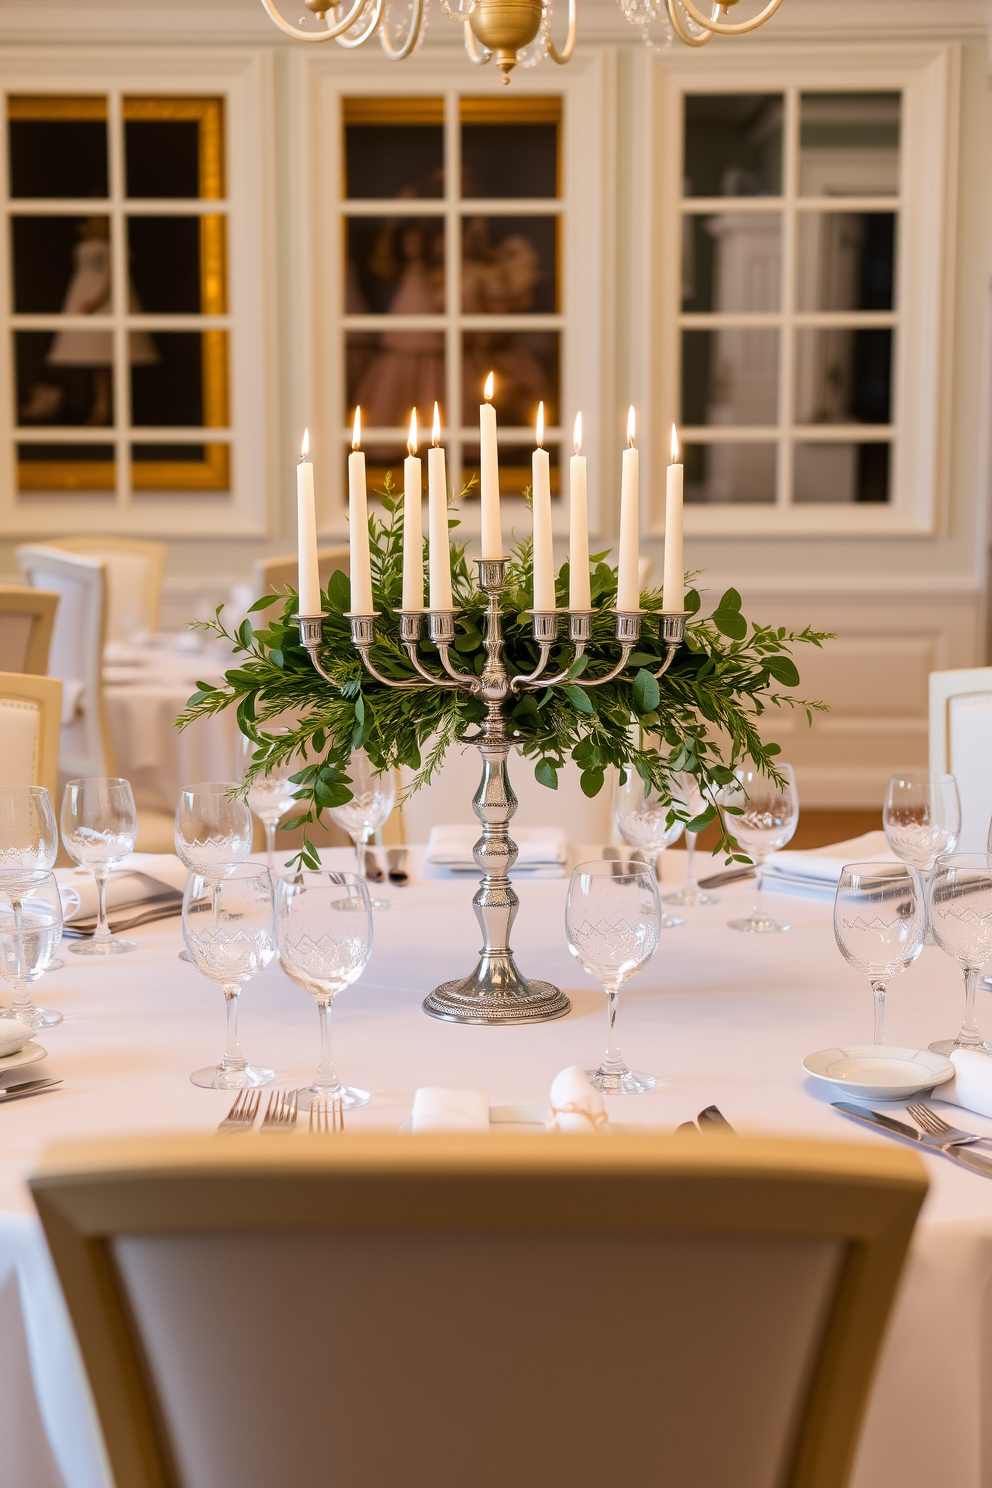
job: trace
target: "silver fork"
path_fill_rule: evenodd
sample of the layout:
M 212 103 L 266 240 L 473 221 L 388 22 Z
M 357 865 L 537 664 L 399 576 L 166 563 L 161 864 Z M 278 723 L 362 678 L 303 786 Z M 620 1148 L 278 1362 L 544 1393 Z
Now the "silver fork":
M 992 1139 L 967 1132 L 951 1126 L 927 1106 L 922 1103 L 915 1103 L 907 1106 L 907 1112 L 922 1129 L 934 1135 L 944 1137 L 955 1145 L 979 1145 L 992 1146 Z
M 312 1102 L 309 1109 L 309 1134 L 342 1134 L 344 1130 L 343 1103 L 340 1094 L 328 1100 L 321 1100 Z
M 297 1121 L 297 1112 L 298 1092 L 294 1090 L 289 1092 L 275 1091 L 270 1095 L 261 1127 L 261 1132 L 291 1131 L 295 1128 Z
M 253 1126 L 260 1102 L 260 1091 L 249 1087 L 240 1091 L 228 1114 L 217 1128 L 218 1132 L 229 1131 L 248 1131 Z

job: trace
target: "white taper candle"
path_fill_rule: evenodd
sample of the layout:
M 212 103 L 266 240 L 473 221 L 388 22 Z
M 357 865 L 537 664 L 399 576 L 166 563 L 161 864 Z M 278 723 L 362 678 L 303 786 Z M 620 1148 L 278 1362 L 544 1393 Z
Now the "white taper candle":
M 638 452 L 634 446 L 635 428 L 635 413 L 632 405 L 628 414 L 627 432 L 628 446 L 623 452 L 621 494 L 617 611 L 636 611 L 639 607 L 639 587 L 638 568 L 639 556 L 638 483 Z
M 309 447 L 308 429 L 304 431 L 301 458 L 297 467 L 298 527 L 298 592 L 299 614 L 306 616 L 320 614 L 321 602 L 318 564 L 313 465 L 307 458 Z
M 481 554 L 483 558 L 499 558 L 503 557 L 501 527 L 496 414 L 491 402 L 494 389 L 494 374 L 490 372 L 484 388 L 485 401 L 480 407 L 480 482 L 481 504 Z
M 429 552 L 430 609 L 435 610 L 449 610 L 453 608 L 450 554 L 450 538 L 448 521 L 445 452 L 440 445 L 440 418 L 438 405 L 435 401 L 432 437 L 432 445 L 428 452 Z
M 683 485 L 684 467 L 679 458 L 679 445 L 676 427 L 673 423 L 671 443 L 671 462 L 667 468 L 663 596 L 664 610 L 669 613 L 684 612 L 683 500 Z
M 569 609 L 584 611 L 591 610 L 587 496 L 587 458 L 581 454 L 582 430 L 582 415 L 578 413 L 575 420 L 573 439 L 573 454 L 570 460 Z
M 549 453 L 543 448 L 544 426 L 544 401 L 539 406 L 537 421 L 537 447 L 532 454 L 533 576 L 533 609 L 540 611 L 553 611 L 556 605 L 551 503 Z
M 365 455 L 360 449 L 361 431 L 360 407 L 356 407 L 354 422 L 352 451 L 348 460 L 349 490 L 350 605 L 352 614 L 368 615 L 374 612 L 370 564 Z
M 408 442 L 408 455 L 404 462 L 404 506 L 402 584 L 402 608 L 406 611 L 421 611 L 424 606 L 422 504 L 422 463 L 416 454 L 418 443 L 417 417 L 415 407 L 411 414 Z

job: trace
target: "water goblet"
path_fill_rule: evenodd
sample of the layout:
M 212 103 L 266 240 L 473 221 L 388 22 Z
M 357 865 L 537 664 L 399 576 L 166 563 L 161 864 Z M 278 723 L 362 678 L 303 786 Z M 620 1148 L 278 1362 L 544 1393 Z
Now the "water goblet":
M 638 861 L 593 861 L 578 865 L 572 872 L 566 904 L 566 932 L 570 951 L 587 973 L 602 982 L 607 998 L 609 1043 L 599 1068 L 586 1072 L 594 1087 L 606 1094 L 642 1093 L 656 1086 L 655 1076 L 628 1069 L 621 1053 L 617 1028 L 621 985 L 637 973 L 658 949 L 661 913 L 656 876 L 652 868 Z
M 721 805 L 738 808 L 739 814 L 731 814 L 731 833 L 741 848 L 753 861 L 756 871 L 756 887 L 754 905 L 750 916 L 728 922 L 731 929 L 747 933 L 776 933 L 789 930 L 789 925 L 771 918 L 764 909 L 764 864 L 769 853 L 782 848 L 792 839 L 798 822 L 799 806 L 793 771 L 789 764 L 775 764 L 780 783 L 750 766 L 735 770 L 736 785 L 726 787 L 721 793 Z
M 938 856 L 955 852 L 961 828 L 961 807 L 956 782 L 952 775 L 920 771 L 895 774 L 890 778 L 883 809 L 883 825 L 887 842 L 896 857 L 916 870 L 926 904 L 929 879 Z
M 220 879 L 231 864 L 243 862 L 251 852 L 253 834 L 252 815 L 246 802 L 230 794 L 237 787 L 227 782 L 205 782 L 180 791 L 175 820 L 175 846 L 177 855 L 188 870 L 202 874 L 207 879 Z M 179 953 L 181 960 L 190 961 L 189 953 L 184 950 Z
M 375 772 L 364 748 L 352 751 L 348 769 L 353 794 L 351 800 L 339 807 L 329 808 L 328 813 L 333 821 L 351 836 L 356 851 L 358 876 L 367 883 L 365 864 L 366 848 L 371 835 L 383 825 L 390 815 L 395 802 L 395 780 L 392 771 Z M 391 901 L 369 897 L 373 909 L 389 909 Z
M 136 949 L 136 941 L 113 936 L 107 923 L 105 901 L 107 880 L 112 869 L 133 851 L 136 832 L 135 805 L 129 782 L 120 778 L 85 778 L 69 780 L 66 786 L 61 811 L 62 838 L 68 855 L 80 866 L 90 870 L 96 882 L 98 895 L 98 919 L 94 935 L 89 939 L 77 941 L 68 949 L 78 955 L 117 955 Z
M 844 865 L 838 882 L 833 913 L 834 934 L 838 947 L 848 963 L 868 977 L 874 1000 L 874 1045 L 884 1045 L 884 1001 L 888 979 L 910 966 L 921 953 L 926 931 L 926 907 L 916 876 L 909 867 L 887 863 L 861 862 Z
M 272 882 L 268 870 L 253 863 L 232 864 L 221 879 L 190 872 L 185 892 L 182 915 L 183 935 L 190 958 L 203 975 L 222 985 L 227 1010 L 227 1034 L 223 1058 L 217 1066 L 201 1068 L 192 1073 L 189 1080 L 199 1087 L 230 1090 L 266 1084 L 274 1079 L 274 1071 L 248 1064 L 241 1050 L 237 1029 L 237 1006 L 241 986 L 263 969 L 275 955 Z
M 247 802 L 250 809 L 262 822 L 266 833 L 267 864 L 270 874 L 274 874 L 275 833 L 281 819 L 297 800 L 297 788 L 289 779 L 300 767 L 299 761 L 292 757 L 281 762 L 272 764 L 254 779 L 247 792 Z M 240 733 L 236 749 L 235 772 L 241 781 L 254 759 L 256 744 Z M 277 735 L 287 730 L 268 730 Z
M 702 889 L 696 881 L 694 864 L 697 833 L 690 831 L 686 825 L 684 831 L 686 846 L 686 881 L 681 890 L 662 896 L 662 903 L 690 907 L 713 905 L 719 902 L 719 898 Z M 676 800 L 685 807 L 692 820 L 698 817 L 704 809 L 704 802 L 699 783 L 695 776 L 684 772 L 680 772 L 673 777 L 676 787 Z
M 50 795 L 46 787 L 31 785 L 0 786 L 0 878 L 6 882 L 16 904 L 17 879 L 20 872 L 48 872 L 54 867 L 58 850 L 58 828 Z M 57 957 L 50 961 L 47 970 L 59 969 L 66 963 Z
M 937 858 L 929 885 L 929 910 L 930 926 L 936 943 L 962 967 L 965 987 L 965 1013 L 960 1032 L 955 1039 L 935 1041 L 929 1045 L 930 1051 L 947 1056 L 955 1049 L 962 1048 L 992 1056 L 992 1047 L 983 1040 L 975 1019 L 975 996 L 980 969 L 992 958 L 992 858 L 984 854 L 951 854 Z
M 15 888 L 10 881 L 0 882 L 0 975 L 13 986 L 13 1000 L 0 1016 L 5 1019 L 18 1019 L 33 1029 L 52 1026 L 62 1020 L 62 1013 L 34 1006 L 29 986 L 52 966 L 55 951 L 61 939 L 63 923 L 61 900 L 54 876 L 49 870 L 23 871 L 17 878 Z
M 331 1061 L 330 1016 L 333 997 L 359 978 L 368 960 L 372 944 L 372 914 L 365 880 L 353 874 L 326 870 L 305 870 L 289 878 L 280 879 L 276 887 L 276 934 L 282 970 L 316 999 L 320 1023 L 320 1062 L 312 1084 L 296 1093 L 301 1110 L 317 1101 L 340 1100 L 342 1110 L 364 1105 L 371 1099 L 369 1092 L 342 1085 Z
M 622 836 L 629 845 L 651 853 L 651 867 L 656 869 L 657 855 L 674 842 L 684 829 L 680 819 L 668 824 L 672 803 L 663 799 L 635 770 L 629 769 L 617 781 L 614 794 L 615 819 Z M 660 928 L 672 928 L 685 924 L 684 919 L 660 911 Z

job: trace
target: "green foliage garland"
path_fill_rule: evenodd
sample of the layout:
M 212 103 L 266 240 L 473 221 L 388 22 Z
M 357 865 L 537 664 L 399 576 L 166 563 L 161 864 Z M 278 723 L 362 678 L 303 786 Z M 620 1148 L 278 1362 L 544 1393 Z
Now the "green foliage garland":
M 665 657 L 656 622 L 646 616 L 640 642 L 623 673 L 605 686 L 585 689 L 571 684 L 582 672 L 605 673 L 616 663 L 615 616 L 617 576 L 603 554 L 593 555 L 592 583 L 593 641 L 561 685 L 518 695 L 509 714 L 517 749 L 534 762 L 537 781 L 553 790 L 568 757 L 578 763 L 583 793 L 593 797 L 603 788 L 608 768 L 635 769 L 670 805 L 669 824 L 677 818 L 697 833 L 716 818 L 721 830 L 715 850 L 734 854 L 735 845 L 713 800 L 743 758 L 773 777 L 779 745 L 763 741 L 757 723 L 769 706 L 814 710 L 824 706 L 794 697 L 800 674 L 789 652 L 795 644 L 821 645 L 830 635 L 807 628 L 797 633 L 745 621 L 738 592 L 729 588 L 707 619 L 700 616 L 700 592 L 690 588 L 684 602 L 690 617 L 684 644 L 660 682 L 652 675 Z M 341 683 L 337 689 L 318 676 L 300 642 L 294 591 L 258 599 L 249 614 L 282 607 L 257 630 L 249 617 L 232 633 L 217 616 L 197 626 L 227 640 L 242 660 L 225 674 L 224 687 L 200 682 L 178 725 L 236 706 L 239 728 L 258 745 L 246 782 L 273 764 L 295 755 L 305 763 L 295 775 L 302 812 L 285 826 L 313 825 L 322 811 L 352 799 L 348 771 L 351 752 L 362 746 L 378 771 L 404 765 L 416 773 L 410 791 L 430 780 L 450 748 L 477 727 L 486 712 L 483 702 L 456 689 L 393 690 L 366 673 L 350 639 L 348 578 L 336 571 L 322 599 L 325 611 L 323 664 Z M 387 474 L 381 496 L 383 517 L 369 517 L 373 589 L 379 617 L 374 662 L 384 676 L 397 680 L 417 677 L 397 633 L 402 583 L 402 497 Z M 533 671 L 539 655 L 531 634 L 531 544 L 528 538 L 512 548 L 501 606 L 504 612 L 505 663 L 512 675 Z M 485 598 L 473 584 L 463 544 L 452 544 L 454 605 L 460 610 L 454 647 L 463 670 L 482 671 Z M 693 819 L 673 796 L 672 775 L 686 771 L 699 781 L 705 809 Z M 563 670 L 572 651 L 565 639 L 551 653 L 548 676 Z M 568 606 L 568 564 L 556 576 L 556 604 Z M 289 714 L 298 721 L 284 733 L 266 734 L 265 723 Z M 436 648 L 424 639 L 420 656 L 429 669 L 441 671 Z M 643 593 L 640 605 L 651 613 L 663 609 L 660 589 Z M 298 864 L 320 866 L 305 834 Z

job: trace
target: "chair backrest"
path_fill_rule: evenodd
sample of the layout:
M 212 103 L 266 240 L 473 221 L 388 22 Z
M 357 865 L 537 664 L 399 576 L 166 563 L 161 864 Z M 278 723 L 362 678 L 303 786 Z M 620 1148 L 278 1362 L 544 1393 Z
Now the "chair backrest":
M 41 785 L 47 788 L 53 802 L 58 803 L 58 772 L 62 685 L 57 678 L 10 672 L 0 672 L 0 785 Z
M 929 754 L 931 771 L 955 775 L 961 802 L 962 830 L 958 848 L 960 852 L 985 852 L 992 811 L 992 667 L 935 672 L 929 676 Z
M 107 577 L 107 640 L 125 644 L 137 632 L 155 632 L 159 629 L 164 569 L 167 550 L 164 543 L 137 540 L 86 536 L 53 540 L 50 546 L 85 556 L 105 565 Z
M 49 668 L 63 683 L 60 771 L 63 776 L 115 776 L 116 768 L 105 712 L 102 681 L 106 604 L 106 578 L 104 565 L 95 559 L 53 547 L 24 545 L 17 549 L 18 564 L 33 586 L 60 594 L 53 632 Z
M 271 591 L 280 592 L 287 586 L 296 588 L 298 581 L 298 555 L 294 554 L 260 559 L 255 563 L 253 573 L 253 587 L 259 597 Z M 326 587 L 332 573 L 339 570 L 347 575 L 350 569 L 350 556 L 349 549 L 347 545 L 318 549 L 319 581 L 322 589 Z
M 59 598 L 59 594 L 24 586 L 0 585 L 0 670 L 40 675 L 47 674 L 52 633 Z
M 608 1483 L 622 1459 L 625 1478 L 680 1488 L 839 1488 L 845 1483 L 877 1351 L 927 1181 L 917 1155 L 894 1147 L 733 1138 L 448 1136 L 406 1137 L 365 1134 L 277 1143 L 172 1137 L 66 1144 L 47 1152 L 31 1186 L 81 1345 L 117 1482 L 130 1488 L 253 1488 L 311 1481 L 333 1488 L 504 1488 Z

